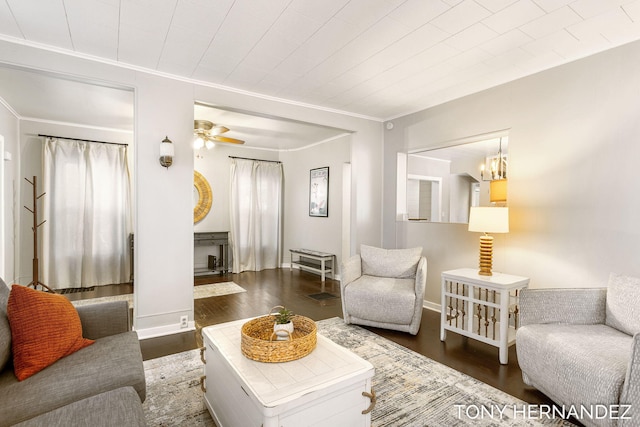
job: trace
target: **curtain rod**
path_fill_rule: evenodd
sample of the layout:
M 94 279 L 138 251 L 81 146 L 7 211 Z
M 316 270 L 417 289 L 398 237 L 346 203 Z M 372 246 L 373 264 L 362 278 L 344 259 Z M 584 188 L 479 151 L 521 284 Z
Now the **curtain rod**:
M 91 140 L 75 138 L 60 136 L 46 135 L 42 134 L 38 134 L 39 137 L 57 138 L 70 140 L 87 142 L 94 143 L 108 144 L 111 145 L 128 146 L 128 144 L 111 142 L 101 141 L 95 140 Z
M 277 163 L 281 163 L 281 161 L 267 160 L 258 159 L 242 157 L 232 156 L 228 156 L 229 158 L 236 159 L 248 160 L 255 161 L 270 162 Z

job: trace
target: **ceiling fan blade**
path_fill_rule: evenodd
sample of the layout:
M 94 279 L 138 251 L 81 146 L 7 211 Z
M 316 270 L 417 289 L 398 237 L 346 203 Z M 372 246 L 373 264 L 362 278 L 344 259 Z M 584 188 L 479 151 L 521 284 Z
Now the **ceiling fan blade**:
M 229 131 L 229 128 L 219 125 L 213 125 L 215 126 L 211 129 L 210 133 L 214 135 L 219 135 L 221 134 Z
M 218 141 L 223 142 L 238 144 L 243 144 L 246 142 L 244 141 L 219 135 L 215 135 L 217 136 L 213 136 L 212 138 Z

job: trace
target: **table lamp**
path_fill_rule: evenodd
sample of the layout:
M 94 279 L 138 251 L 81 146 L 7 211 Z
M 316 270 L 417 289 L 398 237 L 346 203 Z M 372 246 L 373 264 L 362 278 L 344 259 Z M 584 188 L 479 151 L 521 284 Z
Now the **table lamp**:
M 479 274 L 485 276 L 492 276 L 492 271 L 493 237 L 487 233 L 505 233 L 509 232 L 509 226 L 508 207 L 471 207 L 468 230 L 472 232 L 479 232 L 484 233 L 480 238 L 480 245 Z

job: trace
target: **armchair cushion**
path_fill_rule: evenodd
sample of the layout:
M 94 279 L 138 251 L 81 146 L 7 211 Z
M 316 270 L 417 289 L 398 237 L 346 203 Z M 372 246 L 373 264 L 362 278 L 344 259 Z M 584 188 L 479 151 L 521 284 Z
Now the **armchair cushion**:
M 550 289 L 523 289 L 520 294 L 520 325 L 524 326 L 529 324 L 548 323 L 593 324 L 605 324 L 606 288 L 572 289 L 552 288 Z
M 403 249 L 384 249 L 365 245 L 361 245 L 361 249 L 360 254 L 362 262 L 362 274 L 366 275 L 382 277 L 409 278 L 415 277 L 417 266 L 422 254 L 422 247 Z
M 606 324 L 630 335 L 640 333 L 640 279 L 637 278 L 611 273 L 607 289 L 606 304 Z
M 605 325 L 537 324 L 519 327 L 517 334 L 518 361 L 524 372 L 526 371 L 525 382 L 531 381 L 533 385 L 557 402 L 566 405 L 578 403 L 586 405 L 605 404 L 617 404 L 624 384 L 632 341 L 632 337 Z
M 415 283 L 413 279 L 394 279 L 371 276 L 361 276 L 346 287 L 343 302 L 349 315 L 361 319 L 378 322 L 405 325 L 411 323 L 413 317 L 416 297 L 415 290 Z

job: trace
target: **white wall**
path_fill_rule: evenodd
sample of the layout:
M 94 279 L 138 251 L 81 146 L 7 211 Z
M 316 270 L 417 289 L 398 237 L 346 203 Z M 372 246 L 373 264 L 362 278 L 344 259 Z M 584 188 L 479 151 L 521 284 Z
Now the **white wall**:
M 382 174 L 382 124 L 376 121 L 290 103 L 286 103 L 159 76 L 83 58 L 0 41 L 0 62 L 9 62 L 15 65 L 47 70 L 114 83 L 135 89 L 136 109 L 135 149 L 136 155 L 135 175 L 136 189 L 136 239 L 134 325 L 141 336 L 179 332 L 179 317 L 186 314 L 193 323 L 193 204 L 192 195 L 194 160 L 191 146 L 194 102 L 202 102 L 314 123 L 353 131 L 351 148 L 353 178 L 352 183 L 351 252 L 361 243 L 380 245 L 382 241 Z M 176 154 L 173 165 L 168 170 L 160 166 L 158 160 L 160 142 L 166 135 L 174 142 Z
M 0 133 L 4 138 L 4 151 L 0 153 L 0 160 L 3 164 L 3 180 L 4 187 L 2 193 L 1 208 L 4 215 L 4 231 L 3 229 L 4 243 L 0 241 L 0 247 L 4 268 L 4 274 L 2 278 L 7 284 L 15 283 L 15 260 L 14 245 L 16 232 L 15 231 L 15 218 L 14 214 L 15 208 L 14 196 L 17 177 L 20 171 L 19 164 L 20 159 L 19 146 L 19 122 L 15 115 L 0 103 Z M 8 152 L 12 158 L 9 162 L 4 160 L 4 152 Z
M 637 162 L 640 157 L 640 102 L 640 43 L 636 42 L 560 67 L 395 120 L 394 130 L 385 132 L 385 153 L 393 153 L 427 144 L 435 146 L 444 142 L 509 128 L 509 180 L 510 234 L 495 236 L 494 270 L 531 277 L 531 287 L 605 286 L 610 271 L 640 276 L 640 194 L 637 190 Z M 440 303 L 439 274 L 446 269 L 477 265 L 478 246 L 476 233 L 468 233 L 464 225 L 395 223 L 393 212 L 385 206 L 394 205 L 395 197 L 395 162 L 385 161 L 385 188 L 384 241 L 387 246 L 424 245 L 429 264 L 426 300 Z
M 337 266 L 343 258 L 341 242 L 343 201 L 342 203 L 343 164 L 350 162 L 350 142 L 351 136 L 345 136 L 335 140 L 301 150 L 281 153 L 285 177 L 283 262 L 289 264 L 291 259 L 289 249 L 296 248 L 305 248 L 335 254 Z M 328 217 L 309 217 L 309 191 L 310 169 L 329 166 L 329 184 Z

